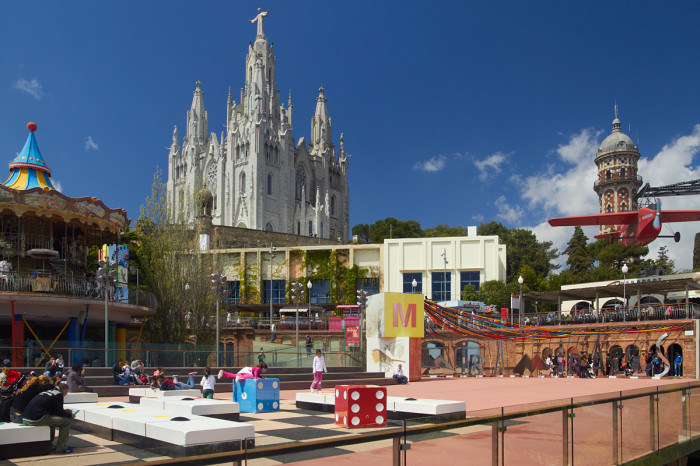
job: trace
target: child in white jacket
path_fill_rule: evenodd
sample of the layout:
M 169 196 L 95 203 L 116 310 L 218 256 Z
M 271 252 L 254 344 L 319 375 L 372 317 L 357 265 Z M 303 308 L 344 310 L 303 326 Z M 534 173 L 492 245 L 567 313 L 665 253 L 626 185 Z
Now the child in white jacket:
M 321 389 L 322 377 L 324 372 L 328 373 L 324 358 L 320 349 L 316 350 L 316 356 L 314 357 L 312 369 L 313 370 L 314 378 L 309 391 L 313 392 L 315 384 L 318 393 L 322 393 Z

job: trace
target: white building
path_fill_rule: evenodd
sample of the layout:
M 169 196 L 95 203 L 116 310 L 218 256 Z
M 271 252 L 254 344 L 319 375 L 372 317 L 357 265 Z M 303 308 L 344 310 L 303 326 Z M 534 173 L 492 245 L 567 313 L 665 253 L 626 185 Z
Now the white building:
M 499 236 L 468 236 L 464 237 L 446 237 L 403 239 L 385 239 L 382 269 L 384 273 L 384 292 L 420 293 L 434 301 L 459 300 L 464 286 L 470 284 L 477 290 L 484 281 L 496 280 L 505 281 L 506 273 L 506 246 L 499 243 Z M 413 285 L 414 279 L 416 283 L 415 289 Z
M 349 240 L 349 211 L 348 160 L 342 133 L 337 154 L 332 139 L 332 128 L 323 87 L 319 90 L 315 113 L 311 120 L 311 136 L 308 142 L 302 137 L 296 143 L 292 134 L 292 99 L 290 90 L 286 108 L 281 102 L 276 80 L 276 58 L 263 30 L 263 21 L 268 12 L 260 12 L 254 20 L 258 27 L 255 42 L 249 46 L 245 64 L 245 85 L 241 90 L 239 104 L 232 99 L 230 88 L 228 93 L 226 130 L 219 137 L 208 129 L 208 115 L 205 109 L 201 82 L 196 83 L 191 108 L 187 113 L 186 133 L 180 148 L 177 126 L 173 133 L 169 156 L 167 189 L 169 201 L 177 213 L 182 211 L 191 222 L 196 218 L 194 196 L 202 188 L 208 189 L 213 195 L 212 221 L 214 225 L 231 226 L 340 240 L 344 243 Z

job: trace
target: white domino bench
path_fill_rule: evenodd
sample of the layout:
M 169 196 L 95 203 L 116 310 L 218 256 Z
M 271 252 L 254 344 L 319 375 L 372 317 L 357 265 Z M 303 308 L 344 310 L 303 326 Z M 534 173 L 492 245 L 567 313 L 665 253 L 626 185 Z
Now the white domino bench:
M 451 420 L 466 419 L 466 402 L 462 401 L 423 399 L 387 396 L 387 419 L 429 418 L 432 422 L 443 422 Z M 300 392 L 296 394 L 296 408 L 330 412 L 335 412 L 335 393 L 323 394 Z
M 163 410 L 175 416 L 189 416 L 196 415 L 228 420 L 238 421 L 240 417 L 240 407 L 238 403 L 225 400 L 187 397 L 140 397 L 140 407 Z
M 79 403 L 98 402 L 98 394 L 91 392 L 69 392 L 64 398 L 64 403 Z
M 49 455 L 51 444 L 50 437 L 50 427 L 46 426 L 30 426 L 13 423 L 0 423 L 0 460 L 33 456 Z
M 114 403 L 74 404 L 66 407 L 73 409 L 82 409 L 76 415 L 73 427 L 77 430 L 90 433 L 111 440 L 141 448 L 165 448 L 169 456 L 212 453 L 219 451 L 240 449 L 242 440 L 248 441 L 248 446 L 254 446 L 254 426 L 248 424 L 195 415 L 180 416 L 159 409 L 124 403 Z
M 129 388 L 129 403 L 139 403 L 140 397 L 187 397 L 200 398 L 202 395 L 200 390 L 196 389 L 172 390 L 160 391 L 162 390 L 154 390 L 150 386 L 146 387 L 139 387 Z

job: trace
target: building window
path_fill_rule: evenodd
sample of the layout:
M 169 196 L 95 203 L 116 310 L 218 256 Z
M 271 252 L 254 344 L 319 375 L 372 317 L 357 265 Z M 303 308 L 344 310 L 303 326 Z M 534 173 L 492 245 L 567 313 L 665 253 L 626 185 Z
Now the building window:
M 422 286 L 422 273 L 403 273 L 403 293 L 413 293 L 413 292 L 421 294 L 423 293 Z M 415 278 L 417 285 L 414 290 L 412 283 Z
M 265 231 L 270 232 L 274 232 L 272 224 L 268 222 L 265 227 Z
M 246 177 L 245 172 L 242 172 L 240 176 L 240 181 L 239 186 L 240 190 L 240 194 L 245 194 L 246 184 Z
M 432 291 L 432 301 L 447 301 L 451 299 L 451 272 L 432 272 L 432 279 L 431 287 Z
M 611 179 L 611 172 L 609 169 L 607 172 L 606 170 L 606 174 L 605 177 L 606 181 L 612 180 Z
M 285 304 L 285 298 L 286 280 L 272 280 L 272 285 L 270 288 L 270 280 L 264 280 L 263 283 L 264 290 L 263 303 L 270 303 L 270 296 L 272 293 L 272 304 Z
M 271 196 L 272 194 L 272 176 L 273 175 L 269 174 L 267 176 L 267 194 Z
M 608 204 L 606 208 L 606 212 L 609 213 L 613 212 L 612 211 L 612 207 L 611 204 Z
M 620 211 L 623 212 L 627 211 L 627 207 L 625 202 L 623 202 L 621 203 L 621 207 Z
M 331 303 L 330 290 L 330 279 L 324 279 L 322 280 L 311 280 L 312 286 L 311 290 L 309 292 L 309 302 L 312 304 L 327 304 Z
M 306 175 L 303 166 L 299 166 L 296 170 L 295 181 L 295 188 L 296 198 L 304 201 L 306 200 L 301 196 L 306 193 L 305 189 L 306 185 Z
M 320 232 L 319 236 L 322 238 L 323 238 L 324 232 L 324 226 L 323 222 L 320 222 Z
M 626 177 L 626 170 L 625 168 L 621 168 L 620 171 L 620 177 L 621 179 L 625 179 Z
M 240 304 L 240 281 L 227 281 L 226 285 L 226 289 L 224 293 L 223 300 L 223 304 Z
M 297 235 L 300 235 L 300 223 L 298 220 L 297 225 Z
M 379 286 L 379 278 L 357 278 L 356 281 L 356 289 L 359 290 L 361 289 L 367 292 L 368 295 L 372 295 L 380 293 Z
M 330 214 L 331 216 L 335 216 L 335 207 L 336 199 L 334 195 L 332 195 L 330 201 Z
M 313 236 L 313 225 L 312 221 L 309 221 L 308 224 L 308 236 Z
M 480 271 L 460 271 L 460 294 L 462 290 L 463 291 L 465 286 L 470 285 L 474 286 L 474 291 L 478 291 L 480 283 Z

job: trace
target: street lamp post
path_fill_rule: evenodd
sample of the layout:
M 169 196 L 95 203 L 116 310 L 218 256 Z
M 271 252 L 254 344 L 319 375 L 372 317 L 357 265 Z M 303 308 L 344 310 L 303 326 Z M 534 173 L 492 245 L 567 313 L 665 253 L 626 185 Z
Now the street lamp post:
M 299 310 L 299 302 L 302 298 L 304 293 L 303 285 L 298 282 L 293 282 L 291 285 L 291 294 L 292 302 L 296 305 L 295 320 L 295 339 L 297 351 L 296 357 L 297 363 L 298 368 L 300 364 L 299 343 L 298 345 L 299 335 L 299 318 L 298 314 Z
M 357 295 L 357 302 L 360 307 L 360 319 L 360 357 L 362 358 L 364 354 L 364 329 L 365 313 L 368 293 L 364 290 L 358 290 Z
M 444 261 L 444 267 L 443 288 L 443 300 L 447 302 L 447 282 L 446 267 L 448 263 L 448 261 L 446 257 L 446 250 L 443 250 L 442 256 Z
M 273 295 L 272 291 L 273 281 L 273 267 L 274 251 L 277 249 L 271 245 L 270 246 L 270 303 L 269 310 L 270 324 L 270 328 L 272 328 L 273 322 Z
M 524 280 L 522 276 L 519 276 L 518 280 L 519 286 L 520 284 L 519 301 L 519 324 L 522 325 L 523 309 L 522 288 L 522 287 Z
M 412 291 L 415 295 L 415 291 L 417 284 L 417 280 L 414 278 L 412 281 L 412 289 L 413 289 Z
M 623 274 L 623 307 L 624 305 L 623 312 L 623 322 L 627 321 L 626 320 L 627 303 L 626 292 L 626 274 L 629 270 L 627 264 L 623 264 L 622 270 Z
M 216 367 L 220 367 L 221 362 L 220 359 L 220 346 L 219 342 L 220 338 L 219 307 L 219 299 L 220 291 L 226 287 L 227 277 L 222 274 L 218 273 L 211 274 L 212 290 L 216 295 L 216 335 L 215 339 L 216 349 Z
M 103 286 L 105 295 L 105 367 L 109 367 L 109 306 L 108 308 L 109 292 L 110 288 L 115 284 L 117 279 L 118 267 L 116 262 L 112 262 L 100 260 L 98 263 L 99 267 L 96 276 L 96 280 Z

